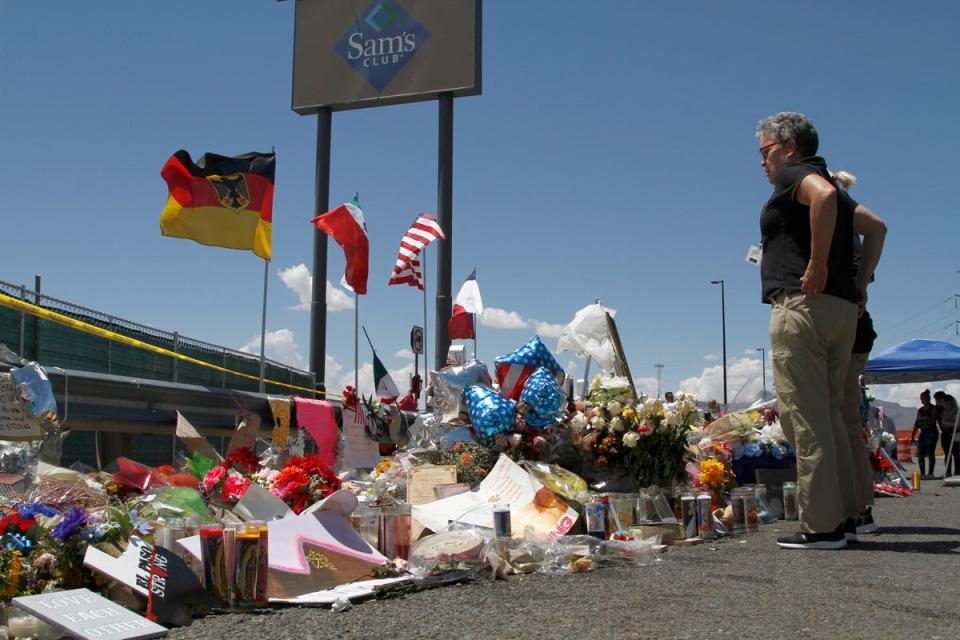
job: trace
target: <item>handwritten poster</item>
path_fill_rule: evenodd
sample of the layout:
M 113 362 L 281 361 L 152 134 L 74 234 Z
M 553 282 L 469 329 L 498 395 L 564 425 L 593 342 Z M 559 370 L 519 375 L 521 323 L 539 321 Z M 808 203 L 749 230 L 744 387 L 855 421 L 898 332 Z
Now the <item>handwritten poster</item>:
M 380 463 L 379 449 L 378 444 L 368 437 L 364 426 L 356 424 L 354 410 L 344 408 L 342 417 L 344 436 L 344 462 L 345 466 L 356 469 L 371 469 Z
M 15 383 L 9 373 L 0 373 L 0 440 L 28 440 L 43 439 L 44 431 L 39 421 L 29 411 L 26 401 L 21 398 L 17 392 Z

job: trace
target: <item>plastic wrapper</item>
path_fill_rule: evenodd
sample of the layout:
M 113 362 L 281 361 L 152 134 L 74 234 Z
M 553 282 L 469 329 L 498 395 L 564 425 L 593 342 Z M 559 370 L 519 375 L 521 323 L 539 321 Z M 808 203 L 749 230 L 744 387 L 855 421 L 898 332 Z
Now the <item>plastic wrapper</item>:
M 411 547 L 407 569 L 416 579 L 421 580 L 431 575 L 448 571 L 480 571 L 485 564 L 485 551 L 489 538 L 482 533 L 483 529 L 459 525 L 455 525 L 444 530 L 420 539 Z
M 661 536 L 657 535 L 649 538 L 630 540 L 611 540 L 603 541 L 601 546 L 603 557 L 603 562 L 607 564 L 631 566 L 642 566 L 659 562 L 657 550 L 661 543 Z
M 152 468 L 124 457 L 118 457 L 116 461 L 118 469 L 113 475 L 114 480 L 121 486 L 145 492 L 152 487 L 161 486 L 167 486 L 171 484 Z
M 30 362 L 24 367 L 11 369 L 11 375 L 19 393 L 27 402 L 31 412 L 35 417 L 52 422 L 57 422 L 57 405 L 53 393 L 52 386 L 44 370 L 35 362 Z
M 546 554 L 543 546 L 532 539 L 522 538 L 498 538 L 488 542 L 485 547 L 483 553 L 485 563 L 491 568 L 491 578 L 503 578 L 511 574 L 524 574 L 538 571 L 542 565 Z
M 586 481 L 578 475 L 564 468 L 550 464 L 528 460 L 523 460 L 519 464 L 542 484 L 554 493 L 568 499 L 583 503 L 590 502 L 591 498 Z
M 141 504 L 149 505 L 149 509 L 156 513 L 157 517 L 161 517 L 165 519 L 182 518 L 193 518 L 202 523 L 210 523 L 214 521 L 209 512 L 206 501 L 197 490 L 189 487 L 173 486 L 175 487 L 157 487 L 151 490 L 148 494 L 138 501 Z
M 516 402 L 498 394 L 488 387 L 476 386 L 470 386 L 463 391 L 463 396 L 474 430 L 481 442 L 490 443 L 496 434 L 509 432 L 513 429 L 516 416 Z
M 543 343 L 539 336 L 535 335 L 525 344 L 512 353 L 497 358 L 495 364 L 497 381 L 504 396 L 515 400 L 519 398 L 525 382 L 535 370 L 541 367 L 546 367 L 558 378 L 558 382 L 563 382 L 564 372 L 551 353 Z
M 462 400 L 462 393 L 467 387 L 475 385 L 490 387 L 492 380 L 485 364 L 478 360 L 471 360 L 462 365 L 447 366 L 439 371 L 429 371 L 431 389 L 433 396 L 433 413 L 439 422 L 457 422 L 462 420 L 461 414 L 466 412 L 466 407 Z
M 613 371 L 616 359 L 615 352 L 606 317 L 607 312 L 612 318 L 616 314 L 615 310 L 605 307 L 597 302 L 578 310 L 572 322 L 565 326 L 557 344 L 557 351 L 571 351 L 583 357 L 592 357 L 593 361 L 604 371 L 608 372 Z
M 603 541 L 588 535 L 572 535 L 561 537 L 552 541 L 539 540 L 544 550 L 544 557 L 538 572 L 548 574 L 580 573 L 594 570 L 599 565 Z M 534 537 L 531 541 L 536 542 L 538 538 Z
M 35 475 L 38 460 L 36 448 L 30 442 L 16 442 L 0 441 L 0 472 L 14 474 L 26 477 L 31 477 Z
M 561 417 L 565 400 L 565 396 L 553 372 L 545 367 L 539 367 L 527 380 L 520 395 L 519 401 L 529 408 L 525 416 L 525 421 L 528 426 L 539 428 L 558 422 Z

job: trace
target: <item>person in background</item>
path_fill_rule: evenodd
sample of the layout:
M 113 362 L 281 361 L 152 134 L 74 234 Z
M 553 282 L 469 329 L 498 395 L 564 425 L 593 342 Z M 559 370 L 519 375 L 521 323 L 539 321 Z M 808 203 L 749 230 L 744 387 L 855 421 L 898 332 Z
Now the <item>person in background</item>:
M 902 465 L 897 460 L 897 453 L 898 445 L 896 427 L 893 419 L 888 416 L 882 407 L 877 407 L 874 410 L 878 426 L 881 432 L 890 434 L 894 438 L 893 442 L 886 450 L 891 459 L 902 469 Z
M 960 475 L 960 466 L 958 462 L 960 458 L 960 443 L 954 439 L 954 431 L 958 410 L 957 399 L 941 390 L 937 390 L 933 397 L 937 407 L 937 421 L 940 431 L 940 439 L 941 447 L 944 453 L 945 477 L 953 475 Z
M 844 395 L 841 407 L 851 454 L 852 493 L 844 492 L 845 537 L 850 541 L 856 540 L 856 534 L 875 533 L 878 529 L 873 517 L 874 487 L 870 453 L 865 445 L 864 434 L 866 402 L 861 377 L 877 335 L 870 315 L 866 309 L 867 287 L 871 282 L 882 251 L 887 227 L 876 215 L 858 203 L 854 209 L 854 261 L 855 282 L 859 296 L 856 332 L 844 385 Z M 837 171 L 831 175 L 835 185 L 845 191 L 849 190 L 857 179 L 847 171 Z
M 760 214 L 763 258 L 761 262 L 762 302 L 772 305 L 769 329 L 775 388 L 783 431 L 797 455 L 798 496 L 800 532 L 778 538 L 777 545 L 790 549 L 839 549 L 846 546 L 847 508 L 854 502 L 851 450 L 842 411 L 844 383 L 856 334 L 858 304 L 866 300 L 854 277 L 854 212 L 859 206 L 842 188 L 838 188 L 829 173 L 824 159 L 818 155 L 819 137 L 811 121 L 804 114 L 783 112 L 761 120 L 756 131 L 762 167 L 773 189 Z M 857 278 L 862 283 L 869 282 L 875 264 L 864 254 Z
M 921 407 L 918 408 L 917 415 L 911 436 L 912 443 L 917 445 L 918 466 L 923 480 L 934 480 L 935 457 L 938 435 L 936 407 L 930 402 L 931 398 L 930 392 L 927 388 L 920 395 Z M 919 431 L 919 440 L 916 438 Z

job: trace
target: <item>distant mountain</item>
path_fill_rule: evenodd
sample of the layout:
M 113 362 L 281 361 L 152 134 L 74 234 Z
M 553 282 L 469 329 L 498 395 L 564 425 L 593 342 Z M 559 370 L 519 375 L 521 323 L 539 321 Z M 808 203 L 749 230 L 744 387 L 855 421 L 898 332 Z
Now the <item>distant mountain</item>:
M 872 406 L 883 407 L 885 415 L 889 416 L 894 422 L 895 426 L 898 430 L 905 430 L 912 429 L 916 417 L 917 407 L 905 407 L 897 403 L 889 402 L 877 399 L 873 401 Z

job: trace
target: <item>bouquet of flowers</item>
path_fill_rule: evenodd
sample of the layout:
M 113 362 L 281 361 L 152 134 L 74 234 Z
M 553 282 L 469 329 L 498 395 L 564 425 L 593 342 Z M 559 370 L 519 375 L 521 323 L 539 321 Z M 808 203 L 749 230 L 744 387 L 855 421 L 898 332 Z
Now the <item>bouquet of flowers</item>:
M 693 396 L 681 393 L 672 407 L 667 409 L 659 399 L 648 400 L 642 404 L 634 403 L 626 378 L 596 376 L 593 381 L 590 396 L 584 412 L 579 412 L 570 419 L 574 440 L 578 442 L 585 463 L 601 469 L 614 465 L 623 465 L 633 478 L 636 486 L 669 486 L 686 478 L 686 463 L 692 458 L 687 449 L 687 433 L 703 424 Z
M 455 465 L 457 470 L 457 482 L 475 484 L 484 479 L 494 465 L 495 458 L 489 449 L 477 443 L 456 442 L 450 450 L 441 450 L 437 459 L 437 465 Z
M 294 512 L 298 514 L 311 505 L 326 497 L 341 488 L 341 481 L 316 453 L 311 455 L 291 457 L 280 470 L 262 470 L 254 476 L 255 480 L 289 505 Z
M 259 470 L 259 460 L 250 447 L 242 447 L 230 452 L 221 464 L 214 466 L 204 473 L 200 486 L 202 493 L 209 498 L 228 504 L 234 504 L 243 498 L 252 481 L 252 475 Z
M 779 417 L 775 409 L 767 408 L 762 412 L 755 410 L 749 414 L 753 425 L 744 426 L 738 429 L 736 433 L 740 442 L 732 450 L 734 460 L 765 456 L 769 456 L 779 460 L 793 456 L 794 451 L 787 441 L 780 424 Z

